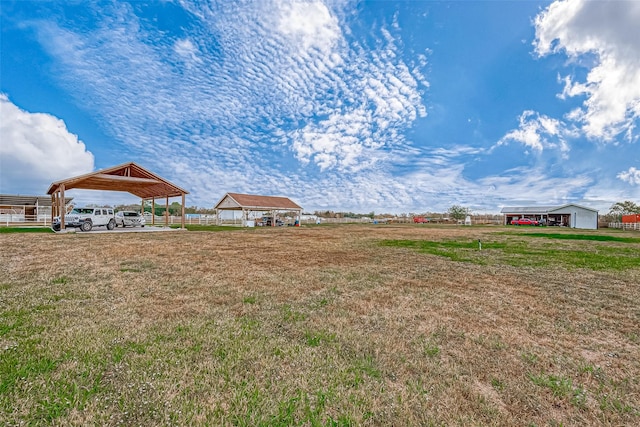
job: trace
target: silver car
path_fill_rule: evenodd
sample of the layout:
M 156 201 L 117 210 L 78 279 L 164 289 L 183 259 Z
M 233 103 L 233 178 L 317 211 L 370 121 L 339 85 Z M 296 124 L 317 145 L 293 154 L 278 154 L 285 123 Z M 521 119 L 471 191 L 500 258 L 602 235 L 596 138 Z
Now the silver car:
M 144 227 L 146 223 L 145 217 L 138 212 L 132 211 L 118 211 L 115 215 L 116 226 L 126 227 L 128 226 L 132 227 L 139 226 Z

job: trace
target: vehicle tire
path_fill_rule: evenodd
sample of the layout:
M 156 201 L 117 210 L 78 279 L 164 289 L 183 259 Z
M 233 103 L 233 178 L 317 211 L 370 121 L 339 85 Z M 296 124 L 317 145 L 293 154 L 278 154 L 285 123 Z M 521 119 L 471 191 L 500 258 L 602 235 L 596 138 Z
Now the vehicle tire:
M 55 232 L 60 231 L 60 228 L 61 230 L 60 224 L 54 224 L 56 225 L 52 225 L 54 226 L 52 227 Z
M 146 226 L 144 225 L 140 226 L 143 228 Z
M 107 227 L 108 230 L 113 230 L 115 228 L 115 224 L 116 225 L 114 220 L 112 218 L 108 223 L 106 227 Z
M 90 221 L 84 221 L 81 225 L 80 227 L 81 231 L 86 232 L 90 231 L 92 228 L 92 222 Z
M 125 228 L 126 227 L 124 221 L 122 223 L 122 228 Z

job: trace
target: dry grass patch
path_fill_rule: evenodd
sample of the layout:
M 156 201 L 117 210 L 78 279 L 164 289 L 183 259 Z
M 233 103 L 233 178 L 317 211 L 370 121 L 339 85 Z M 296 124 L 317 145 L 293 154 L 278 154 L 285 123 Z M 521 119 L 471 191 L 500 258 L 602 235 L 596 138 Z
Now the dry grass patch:
M 632 425 L 640 422 L 640 308 L 640 268 L 628 254 L 640 248 L 635 241 L 552 240 L 504 233 L 506 228 L 410 226 L 353 226 L 264 229 L 211 233 L 203 232 L 51 235 L 0 235 L 0 420 L 7 425 L 293 425 Z M 624 263 L 599 263 L 580 253 L 624 257 Z M 558 258 L 556 250 L 574 254 Z M 478 239 L 485 243 L 481 252 L 476 249 Z

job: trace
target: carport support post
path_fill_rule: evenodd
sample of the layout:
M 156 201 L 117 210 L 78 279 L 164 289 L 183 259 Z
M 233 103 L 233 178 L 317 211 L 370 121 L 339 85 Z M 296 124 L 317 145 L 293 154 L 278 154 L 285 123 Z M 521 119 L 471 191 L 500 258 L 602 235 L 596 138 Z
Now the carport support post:
M 152 201 L 151 208 L 152 222 L 152 226 L 155 225 L 155 197 L 152 197 L 151 200 Z
M 51 224 L 53 224 L 53 220 L 55 216 L 55 213 L 57 201 L 55 199 L 55 192 L 51 194 Z
M 182 197 L 182 202 L 181 219 L 182 217 L 181 224 L 181 228 L 184 229 L 185 227 L 185 195 L 183 192 Z
M 169 206 L 168 202 L 169 198 L 167 195 L 165 198 L 165 227 L 167 227 L 169 223 L 169 219 L 168 221 L 169 215 L 168 206 Z
M 65 216 L 66 212 L 65 199 L 64 190 L 65 192 L 65 185 L 61 184 L 59 188 L 60 193 L 59 198 L 60 213 L 61 223 L 61 230 L 65 230 Z

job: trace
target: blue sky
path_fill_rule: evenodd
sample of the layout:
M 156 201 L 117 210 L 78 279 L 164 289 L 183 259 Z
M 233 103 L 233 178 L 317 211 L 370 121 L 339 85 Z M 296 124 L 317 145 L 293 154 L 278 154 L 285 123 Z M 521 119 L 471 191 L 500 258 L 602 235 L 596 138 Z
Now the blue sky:
M 0 193 L 44 194 L 52 182 L 133 160 L 190 192 L 186 204 L 210 208 L 227 192 L 288 196 L 308 210 L 406 213 L 444 210 L 457 203 L 479 213 L 496 213 L 504 206 L 578 203 L 606 212 L 614 202 L 640 198 L 640 1 L 341 1 L 262 1 L 45 2 L 1 0 L 0 127 Z M 74 190 L 69 193 L 79 204 L 136 202 L 129 194 Z

